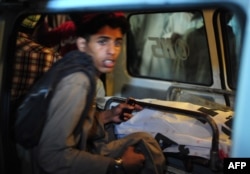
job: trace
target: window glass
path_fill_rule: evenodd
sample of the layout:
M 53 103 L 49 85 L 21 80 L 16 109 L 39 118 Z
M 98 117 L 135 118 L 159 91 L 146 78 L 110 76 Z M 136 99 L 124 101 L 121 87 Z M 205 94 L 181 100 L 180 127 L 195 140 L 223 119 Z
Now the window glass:
M 131 26 L 131 32 L 128 36 L 128 69 L 131 74 L 135 76 L 182 82 L 187 83 L 207 85 L 211 85 L 212 81 L 212 77 L 209 51 L 204 23 L 202 13 L 198 12 L 181 12 L 159 13 L 135 14 L 131 15 L 129 19 Z
M 222 32 L 223 39 L 224 43 L 223 42 L 225 53 L 225 57 L 227 69 L 227 80 L 229 85 L 232 89 L 236 89 L 238 72 L 240 58 L 240 54 L 241 34 L 241 29 L 239 23 L 239 21 L 235 14 L 229 11 L 222 11 L 220 17 L 221 15 L 221 29 L 226 32 Z

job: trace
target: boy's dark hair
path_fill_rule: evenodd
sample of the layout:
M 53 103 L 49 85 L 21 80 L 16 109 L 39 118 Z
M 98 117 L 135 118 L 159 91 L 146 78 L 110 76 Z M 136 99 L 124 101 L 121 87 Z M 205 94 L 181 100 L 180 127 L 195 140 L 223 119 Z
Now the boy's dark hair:
M 85 38 L 88 39 L 90 35 L 92 35 L 96 33 L 103 27 L 107 25 L 111 27 L 112 28 L 120 28 L 122 33 L 123 34 L 127 33 L 130 27 L 129 23 L 126 18 L 124 14 L 121 12 L 108 12 L 106 13 L 88 13 L 83 14 L 75 13 L 70 15 L 71 18 L 74 22 L 76 26 L 76 32 L 77 36 L 80 36 Z

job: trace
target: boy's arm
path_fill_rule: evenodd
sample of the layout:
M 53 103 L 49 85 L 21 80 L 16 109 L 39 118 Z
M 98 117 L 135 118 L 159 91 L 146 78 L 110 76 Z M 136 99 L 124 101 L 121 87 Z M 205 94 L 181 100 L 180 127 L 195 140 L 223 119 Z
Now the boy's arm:
M 56 89 L 54 97 L 52 98 L 49 110 L 49 117 L 44 129 L 38 148 L 38 161 L 40 166 L 49 173 L 54 173 L 60 170 L 66 170 L 62 173 L 105 173 L 109 165 L 113 159 L 99 155 L 94 155 L 88 152 L 87 151 L 87 144 L 88 132 L 92 125 L 93 119 L 93 115 L 90 113 L 86 116 L 83 129 L 82 135 L 75 136 L 73 132 L 79 121 L 83 110 L 87 101 L 86 100 L 90 87 L 88 77 L 80 73 L 75 73 L 66 77 L 61 81 Z M 76 147 L 80 145 L 80 149 Z

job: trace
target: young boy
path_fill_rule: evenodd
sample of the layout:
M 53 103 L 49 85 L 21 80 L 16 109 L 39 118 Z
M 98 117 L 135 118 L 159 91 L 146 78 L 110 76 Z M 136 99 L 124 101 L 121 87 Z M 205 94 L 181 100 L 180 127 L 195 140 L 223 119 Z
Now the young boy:
M 121 122 L 119 116 L 124 108 L 133 109 L 142 109 L 139 105 L 133 106 L 123 103 L 110 110 L 99 112 L 95 112 L 94 103 L 87 116 L 83 114 L 84 120 L 81 134 L 74 136 L 73 131 L 81 117 L 87 102 L 92 102 L 86 100 L 90 87 L 90 83 L 85 73 L 77 72 L 64 77 L 59 83 L 57 87 L 48 110 L 48 119 L 45 126 L 38 146 L 32 149 L 32 160 L 34 167 L 36 173 L 45 173 L 62 174 L 66 173 L 79 174 L 87 174 L 126 173 L 128 174 L 141 173 L 159 174 L 164 172 L 165 163 L 165 159 L 158 144 L 152 136 L 146 133 L 135 133 L 121 139 L 109 142 L 107 138 L 107 134 L 104 129 L 104 124 L 112 122 L 117 123 Z M 95 14 L 85 14 L 75 23 L 77 28 L 77 46 L 79 50 L 86 53 L 91 56 L 97 73 L 97 77 L 104 73 L 111 72 L 115 65 L 117 58 L 120 53 L 124 34 L 129 30 L 129 25 L 123 13 L 97 13 Z M 128 120 L 133 115 L 124 113 L 125 120 Z

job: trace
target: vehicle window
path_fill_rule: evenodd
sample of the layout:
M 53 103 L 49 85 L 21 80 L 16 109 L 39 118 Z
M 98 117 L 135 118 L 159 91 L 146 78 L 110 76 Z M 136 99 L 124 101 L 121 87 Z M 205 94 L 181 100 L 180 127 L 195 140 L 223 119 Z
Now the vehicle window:
M 135 76 L 151 78 L 188 83 L 205 85 L 207 86 L 212 84 L 212 75 L 209 51 L 203 17 L 201 12 L 197 11 L 190 12 L 180 12 L 158 13 L 136 14 L 129 16 L 129 20 L 131 25 L 131 32 L 128 36 L 128 69 L 129 73 Z
M 229 87 L 236 90 L 238 71 L 240 58 L 241 30 L 239 23 L 239 21 L 235 14 L 229 11 L 222 11 L 220 14 L 221 26 L 222 30 L 226 32 L 222 32 L 223 41 L 225 58 L 227 70 L 227 79 Z

